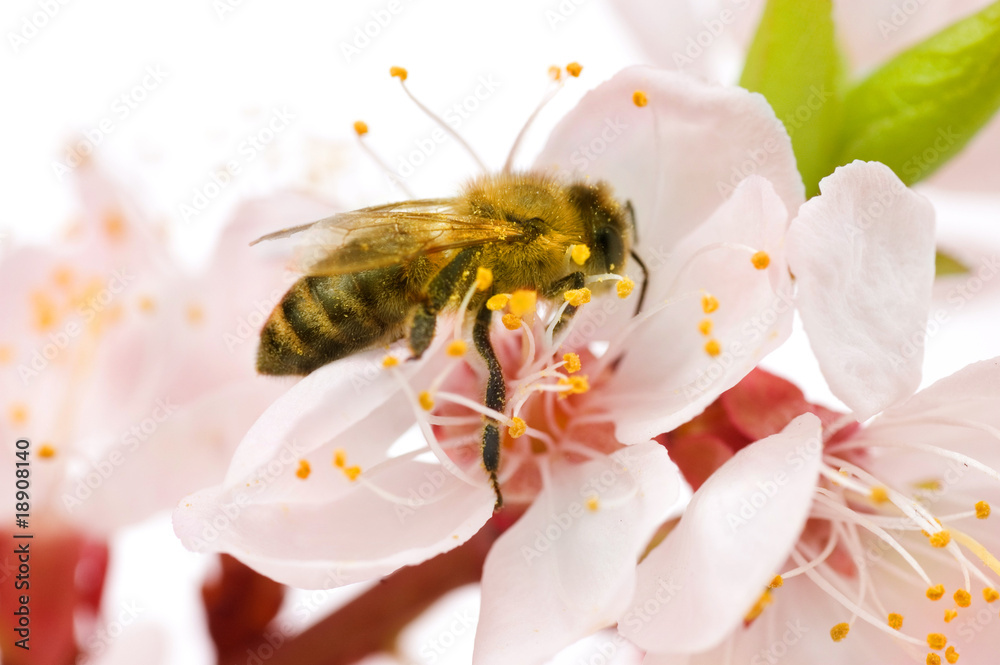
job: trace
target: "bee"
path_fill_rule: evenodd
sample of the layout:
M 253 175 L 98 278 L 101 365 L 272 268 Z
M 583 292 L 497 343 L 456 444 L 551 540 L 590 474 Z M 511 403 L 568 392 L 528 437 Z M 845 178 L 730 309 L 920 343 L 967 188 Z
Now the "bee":
M 421 357 L 433 340 L 438 315 L 452 312 L 472 319 L 472 341 L 488 370 L 484 406 L 502 413 L 506 403 L 505 377 L 489 337 L 493 311 L 485 305 L 491 296 L 521 289 L 533 290 L 542 298 L 562 303 L 566 291 L 584 288 L 587 277 L 611 273 L 622 275 L 630 253 L 645 273 L 645 267 L 632 249 L 634 241 L 631 207 L 615 201 L 608 184 L 583 182 L 564 184 L 538 173 L 484 175 L 470 182 L 457 197 L 406 201 L 337 214 L 316 222 L 265 236 L 262 240 L 306 232 L 303 275 L 284 296 L 266 322 L 261 333 L 256 369 L 266 375 L 305 375 L 330 362 L 407 337 L 413 360 Z M 481 438 L 482 461 L 496 495 L 497 510 L 503 505 L 497 476 L 500 460 L 500 422 L 486 417 Z M 492 272 L 492 282 L 484 291 L 473 290 L 480 267 Z M 562 310 L 555 332 L 567 324 L 578 308 L 571 305 Z M 470 293 L 465 312 L 457 312 Z M 590 251 L 573 252 L 581 244 Z

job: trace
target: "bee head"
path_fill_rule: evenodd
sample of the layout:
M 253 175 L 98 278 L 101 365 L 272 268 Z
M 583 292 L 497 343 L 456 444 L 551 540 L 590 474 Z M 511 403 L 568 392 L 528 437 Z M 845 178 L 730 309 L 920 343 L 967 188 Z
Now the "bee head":
M 590 273 L 621 273 L 631 246 L 631 224 L 624 208 L 612 197 L 609 187 L 603 183 L 589 184 L 577 183 L 568 188 L 571 205 L 580 216 L 584 227 L 590 236 L 588 244 L 592 252 L 586 267 Z

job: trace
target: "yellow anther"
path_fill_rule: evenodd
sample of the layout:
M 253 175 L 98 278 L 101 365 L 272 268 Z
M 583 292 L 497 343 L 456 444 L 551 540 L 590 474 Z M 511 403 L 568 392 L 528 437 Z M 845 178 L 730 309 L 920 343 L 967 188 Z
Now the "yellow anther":
M 624 299 L 631 295 L 635 287 L 635 281 L 627 277 L 619 281 L 616 286 L 616 290 L 618 297 Z
M 303 459 L 299 461 L 298 467 L 295 473 L 297 477 L 304 480 L 308 478 L 311 472 L 311 466 L 307 460 Z
M 885 487 L 877 486 L 872 488 L 871 488 L 869 496 L 874 503 L 881 504 L 888 502 L 890 500 L 888 491 Z
M 517 290 L 510 296 L 509 305 L 509 309 L 511 313 L 519 317 L 535 310 L 537 302 L 537 293 L 533 290 L 522 290 Z
M 467 345 L 465 341 L 460 339 L 455 339 L 448 344 L 446 352 L 449 356 L 456 357 L 461 357 L 467 352 Z
M 139 299 L 138 306 L 139 310 L 147 314 L 151 313 L 155 310 L 156 306 L 156 302 L 152 297 L 148 296 L 143 296 Z
M 715 339 L 711 339 L 705 343 L 704 349 L 707 354 L 713 357 L 717 357 L 721 352 L 721 345 L 719 341 Z
M 585 504 L 588 510 L 595 512 L 599 509 L 600 505 L 599 501 L 599 497 L 595 495 L 590 495 L 586 500 Z
M 580 289 L 574 289 L 566 291 L 564 295 L 565 300 L 569 302 L 571 306 L 578 307 L 591 301 L 591 291 L 585 287 Z
M 523 436 L 526 432 L 527 426 L 525 421 L 518 417 L 513 417 L 508 428 L 508 433 L 510 437 L 515 439 Z
M 769 584 L 768 587 L 770 589 L 780 588 L 784 583 L 783 579 L 781 575 L 776 575 Z
M 0 345 L 0 364 L 5 364 L 9 363 L 13 360 L 14 356 L 14 350 L 12 346 L 8 345 Z
M 408 76 L 408 72 L 405 68 L 396 66 L 392 66 L 390 69 L 390 76 L 400 78 L 401 82 L 406 80 Z
M 37 331 L 43 332 L 48 330 L 55 326 L 58 320 L 57 310 L 55 302 L 45 293 L 41 291 L 37 291 L 32 294 L 32 308 L 33 312 L 34 326 Z
M 354 481 L 361 475 L 361 468 L 358 466 L 352 466 L 343 469 L 343 473 L 349 480 Z
M 944 622 L 949 623 L 958 616 L 958 612 L 953 609 L 947 609 L 944 614 Z
M 918 489 L 933 491 L 940 491 L 942 488 L 940 481 L 933 479 L 929 480 L 923 481 L 913 484 Z
M 475 281 L 476 289 L 479 291 L 484 291 L 492 285 L 493 281 L 493 274 L 490 269 L 480 266 L 477 270 Z
M 589 381 L 587 375 L 580 375 L 561 378 L 557 382 L 559 386 L 565 386 L 564 390 L 560 391 L 562 397 L 574 394 L 581 394 L 589 391 Z
M 632 99 L 634 104 L 638 107 L 642 107 L 647 106 L 648 100 L 647 96 L 645 92 L 641 90 L 636 90 L 633 94 Z
M 992 603 L 997 601 L 1000 597 L 1000 592 L 993 588 L 987 587 L 983 589 L 983 597 L 986 603 Z
M 744 623 L 747 624 L 751 623 L 759 617 L 767 606 L 771 605 L 773 601 L 769 588 L 765 590 L 744 617 Z
M 926 665 L 941 665 L 941 661 L 940 657 L 936 654 L 932 653 L 928 653 L 926 657 Z
M 577 244 L 572 246 L 570 253 L 573 262 L 580 266 L 584 265 L 591 255 L 591 251 L 588 246 L 581 244 Z
M 342 449 L 336 449 L 334 452 L 333 461 L 333 465 L 338 468 L 344 468 L 346 465 L 346 452 Z
M 702 297 L 702 308 L 704 313 L 710 314 L 716 311 L 719 307 L 719 301 L 713 295 L 705 293 Z
M 53 271 L 52 278 L 56 285 L 64 289 L 68 288 L 71 284 L 73 280 L 73 273 L 72 269 L 66 266 L 62 266 L 57 268 Z
M 433 399 L 428 391 L 419 392 L 418 401 L 421 407 L 426 411 L 431 411 L 434 407 L 435 404 Z
M 562 74 L 562 69 L 555 65 L 549 66 L 548 72 L 549 76 L 555 81 L 561 80 Z
M 28 422 L 29 416 L 29 411 L 26 405 L 22 403 L 14 403 L 9 410 L 9 416 L 13 425 L 24 425 Z
M 126 229 L 126 225 L 122 215 L 118 212 L 112 212 L 105 218 L 103 223 L 104 231 L 110 240 L 114 241 L 118 241 L 125 237 Z
M 752 255 L 751 260 L 754 267 L 759 270 L 766 269 L 770 264 L 770 258 L 768 253 L 764 251 L 759 251 Z
M 945 589 L 943 585 L 939 584 L 928 588 L 926 592 L 926 597 L 931 600 L 934 601 L 940 600 L 945 594 Z
M 46 459 L 54 457 L 56 453 L 56 449 L 52 445 L 48 444 L 42 444 L 39 449 L 38 453 L 39 457 Z
M 848 623 L 839 623 L 830 629 L 830 635 L 834 642 L 838 642 L 846 638 L 850 630 L 850 627 Z
M 204 311 L 198 304 L 190 304 L 186 311 L 186 318 L 189 323 L 196 325 L 201 323 L 204 318 Z
M 575 77 L 579 77 L 582 70 L 582 65 L 575 61 L 570 63 L 566 66 L 566 70 L 571 76 Z
M 522 318 L 512 313 L 503 314 L 501 321 L 505 328 L 512 331 L 517 330 L 522 326 Z
M 363 121 L 354 121 L 353 126 L 354 130 L 359 137 L 364 135 L 368 133 L 369 129 L 367 124 Z
M 900 630 L 903 625 L 904 618 L 901 614 L 895 613 L 890 613 L 888 616 L 888 625 L 892 628 L 896 630 Z
M 399 364 L 399 360 L 394 356 L 388 355 L 383 358 L 382 362 L 382 366 L 388 369 L 396 366 Z
M 968 608 L 971 604 L 971 594 L 966 589 L 959 589 L 953 594 L 953 598 L 957 606 L 963 608 Z
M 947 643 L 947 639 L 945 635 L 938 633 L 931 633 L 927 635 L 927 642 L 930 648 L 937 650 L 944 649 Z
M 488 299 L 486 305 L 488 310 L 494 311 L 498 311 L 506 307 L 511 297 L 509 294 L 497 294 Z
M 951 535 L 946 529 L 930 535 L 930 544 L 936 548 L 945 548 L 951 541 Z
M 705 318 L 699 322 L 698 327 L 699 332 L 703 335 L 707 336 L 711 334 L 713 327 L 713 323 L 711 319 Z
M 984 519 L 988 518 L 991 512 L 991 508 L 990 504 L 985 501 L 980 501 L 975 504 L 976 516 L 979 519 Z
M 568 373 L 574 373 L 580 370 L 582 366 L 580 358 L 576 353 L 567 353 L 563 355 L 563 360 L 565 363 L 564 367 Z
M 945 656 L 946 659 L 949 664 L 954 665 L 959 659 L 959 654 L 953 646 L 949 646 L 946 651 Z

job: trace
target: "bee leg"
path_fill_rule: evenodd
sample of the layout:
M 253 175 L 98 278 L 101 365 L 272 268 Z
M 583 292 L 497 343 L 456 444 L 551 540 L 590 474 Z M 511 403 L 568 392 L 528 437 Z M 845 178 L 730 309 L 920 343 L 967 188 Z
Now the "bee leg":
M 414 359 L 419 359 L 432 342 L 435 332 L 437 315 L 452 302 L 469 288 L 475 278 L 476 266 L 482 251 L 478 248 L 469 248 L 459 252 L 428 284 L 426 299 L 417 307 L 411 327 L 409 342 Z
M 410 360 L 416 360 L 420 358 L 429 346 L 435 334 L 437 315 L 429 303 L 423 303 L 416 311 L 411 327 L 409 339 L 409 344 L 413 354 Z
M 506 403 L 506 387 L 501 367 L 490 340 L 490 328 L 493 312 L 483 305 L 478 311 L 473 329 L 473 340 L 477 350 L 486 363 L 489 374 L 487 384 L 484 403 L 486 407 L 502 413 Z M 487 418 L 482 437 L 482 454 L 484 467 L 489 474 L 496 497 L 495 510 L 499 510 L 504 505 L 497 475 L 500 459 L 500 423 L 491 418 Z
M 554 282 L 549 286 L 544 295 L 549 298 L 560 300 L 564 292 L 583 288 L 585 284 L 584 274 L 578 271 L 570 274 Z M 563 311 L 558 322 L 555 326 L 553 334 L 557 335 L 569 322 L 575 314 L 578 308 L 569 304 Z

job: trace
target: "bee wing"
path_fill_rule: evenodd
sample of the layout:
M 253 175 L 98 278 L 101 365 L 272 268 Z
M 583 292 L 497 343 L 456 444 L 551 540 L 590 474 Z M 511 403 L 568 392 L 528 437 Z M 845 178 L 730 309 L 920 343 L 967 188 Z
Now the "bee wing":
M 294 227 L 265 236 L 256 242 L 302 234 L 297 260 L 300 269 L 306 274 L 330 276 L 401 264 L 420 256 L 480 245 L 495 241 L 516 239 L 523 236 L 522 230 L 512 222 L 459 213 L 454 199 L 428 199 L 388 204 L 334 215 L 311 224 Z

